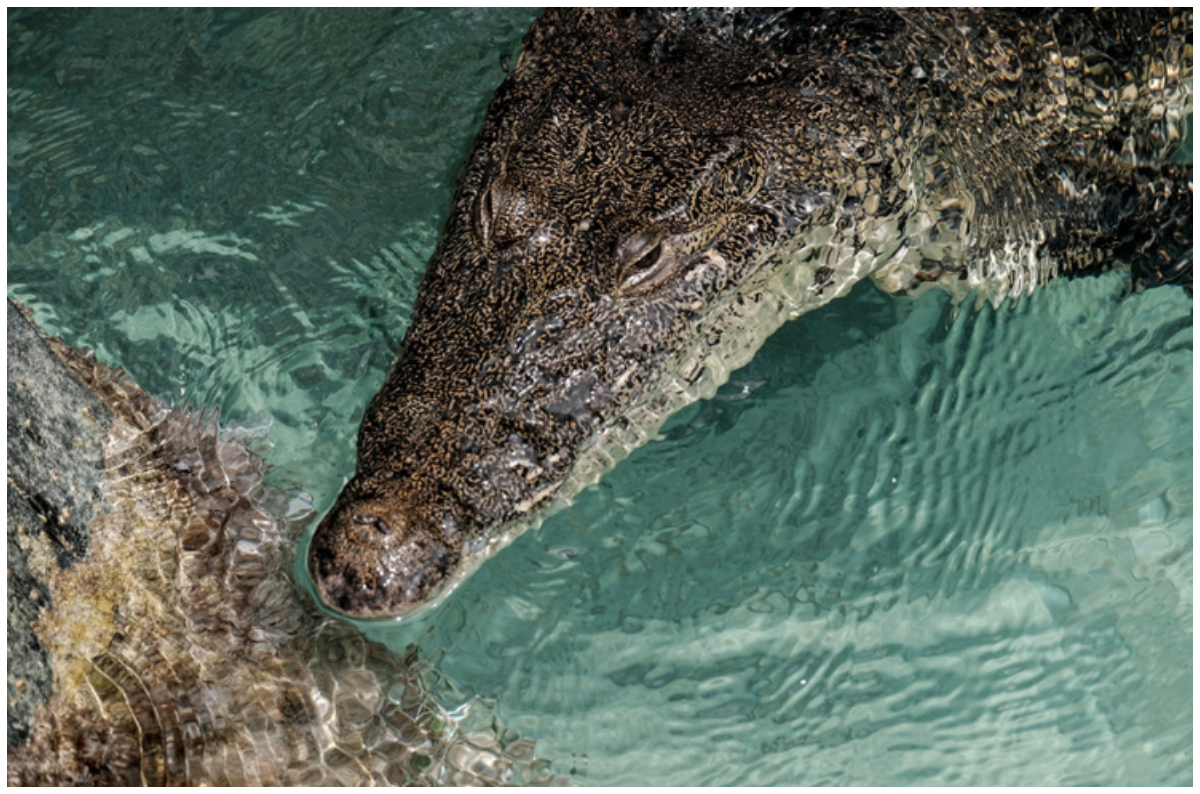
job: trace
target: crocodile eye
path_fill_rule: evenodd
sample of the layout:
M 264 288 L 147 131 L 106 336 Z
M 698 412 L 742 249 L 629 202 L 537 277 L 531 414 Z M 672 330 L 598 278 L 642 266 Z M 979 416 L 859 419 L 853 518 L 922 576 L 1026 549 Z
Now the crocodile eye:
M 488 184 L 479 196 L 474 215 L 476 233 L 483 244 L 501 248 L 510 246 L 530 237 L 538 229 L 537 193 L 519 188 L 510 177 L 500 177 Z
M 664 282 L 675 269 L 673 265 L 678 261 L 678 257 L 672 254 L 666 241 L 661 235 L 647 232 L 641 232 L 634 235 L 619 245 L 615 255 L 620 281 L 617 293 L 621 295 L 638 295 L 647 293 Z
M 486 245 L 490 242 L 498 207 L 496 192 L 498 182 L 494 181 L 487 185 L 480 195 L 476 206 L 475 221 L 476 232 L 481 241 Z

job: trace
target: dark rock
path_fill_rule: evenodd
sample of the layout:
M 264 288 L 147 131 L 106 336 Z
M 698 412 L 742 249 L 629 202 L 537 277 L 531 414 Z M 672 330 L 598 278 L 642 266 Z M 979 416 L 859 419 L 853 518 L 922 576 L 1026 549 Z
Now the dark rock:
M 286 507 L 292 497 L 263 484 L 264 463 L 232 433 L 222 433 L 215 415 L 165 407 L 123 374 L 35 330 L 21 309 L 9 303 L 8 574 L 8 785 L 228 785 L 553 782 L 529 741 L 499 743 L 495 731 L 460 732 L 426 688 L 415 647 L 401 656 L 362 637 L 351 625 L 326 620 L 290 579 L 291 557 L 306 516 Z
M 29 738 L 33 708 L 48 699 L 53 681 L 45 654 L 33 631 L 33 623 L 49 598 L 45 579 L 57 567 L 67 567 L 87 554 L 89 522 L 102 507 L 99 482 L 103 461 L 103 440 L 112 422 L 111 412 L 63 364 L 13 302 L 9 301 L 7 324 L 7 385 L 8 669 L 7 743 L 11 747 Z

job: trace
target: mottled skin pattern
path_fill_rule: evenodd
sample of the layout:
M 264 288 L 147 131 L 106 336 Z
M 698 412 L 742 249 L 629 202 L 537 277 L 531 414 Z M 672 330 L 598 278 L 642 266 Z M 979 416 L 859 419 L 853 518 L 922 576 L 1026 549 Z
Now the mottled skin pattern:
M 553 496 L 601 432 L 614 431 L 665 382 L 723 378 L 704 369 L 709 350 L 738 365 L 721 347 L 762 343 L 754 334 L 735 344 L 752 303 L 773 302 L 771 318 L 813 309 L 869 274 L 892 291 L 913 291 L 928 282 L 979 288 L 997 301 L 1058 275 L 1100 272 L 1119 260 L 1130 265 L 1135 285 L 1191 281 L 1191 167 L 1166 164 L 1179 142 L 1179 121 L 1191 108 L 1191 12 L 930 12 L 924 11 L 548 12 L 528 33 L 520 62 L 497 91 L 463 173 L 451 213 L 421 289 L 399 359 L 366 414 L 359 433 L 357 472 L 313 537 L 308 563 L 318 594 L 330 608 L 359 619 L 403 615 L 441 595 L 504 530 Z M 799 290 L 780 296 L 765 286 L 769 275 L 798 267 Z

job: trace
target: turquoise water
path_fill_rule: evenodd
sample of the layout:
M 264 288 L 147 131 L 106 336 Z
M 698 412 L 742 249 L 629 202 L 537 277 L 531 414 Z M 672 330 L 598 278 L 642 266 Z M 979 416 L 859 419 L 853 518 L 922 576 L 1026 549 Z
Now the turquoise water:
M 848 297 L 786 326 L 710 401 L 692 406 L 568 509 L 493 559 L 429 616 L 371 633 L 399 646 L 416 641 L 443 676 L 443 703 L 468 722 L 499 717 L 577 783 L 954 784 L 1191 783 L 1192 772 L 1192 302 L 1177 288 L 1127 296 L 1117 275 L 1056 285 L 998 309 L 955 306 L 943 295 L 896 300 L 862 284 Z M 463 157 L 507 55 L 516 52 L 531 12 L 49 12 L 9 17 L 9 295 L 29 303 L 46 327 L 120 365 L 167 402 L 218 407 L 225 423 L 265 428 L 274 480 L 324 509 L 352 470 L 356 424 L 392 358 Z

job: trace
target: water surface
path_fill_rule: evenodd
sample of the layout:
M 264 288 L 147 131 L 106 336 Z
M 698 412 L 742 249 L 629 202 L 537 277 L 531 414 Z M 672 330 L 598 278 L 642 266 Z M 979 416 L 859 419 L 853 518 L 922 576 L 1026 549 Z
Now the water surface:
M 897 300 L 862 284 L 847 298 L 788 325 L 710 401 L 691 406 L 570 508 L 493 559 L 429 616 L 370 632 L 400 647 L 413 640 L 442 673 L 442 701 L 466 722 L 499 716 L 577 783 L 1095 784 L 1192 782 L 1192 302 L 1177 288 L 1130 295 L 1118 274 L 1051 287 L 998 309 L 954 304 L 943 294 Z M 125 367 L 147 390 L 171 403 L 218 407 L 225 423 L 266 428 L 273 479 L 324 509 L 352 470 L 356 425 L 391 361 L 463 158 L 491 94 L 531 18 L 530 11 L 46 11 L 9 14 L 9 295 L 29 303 L 48 329 Z

